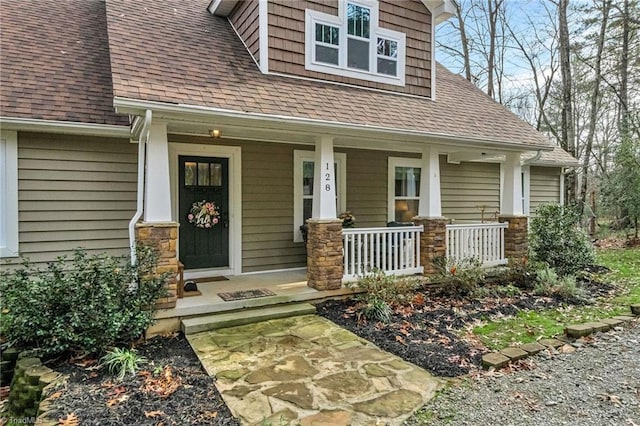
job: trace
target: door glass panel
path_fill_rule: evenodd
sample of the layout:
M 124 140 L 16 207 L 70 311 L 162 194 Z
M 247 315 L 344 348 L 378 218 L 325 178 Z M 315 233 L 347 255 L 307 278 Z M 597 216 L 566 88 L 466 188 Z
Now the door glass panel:
M 219 163 L 211 163 L 210 166 L 210 185 L 219 187 L 222 186 L 222 165 Z
M 197 173 L 196 168 L 197 167 L 195 162 L 185 162 L 185 172 L 184 170 L 185 175 L 184 178 L 185 186 L 191 186 L 196 185 L 196 177 Z
M 209 172 L 209 163 L 198 163 L 198 185 L 201 186 L 209 186 L 210 177 Z
M 313 199 L 311 198 L 307 198 L 303 199 L 303 224 L 306 223 L 307 219 L 311 218 L 312 214 L 312 209 Z

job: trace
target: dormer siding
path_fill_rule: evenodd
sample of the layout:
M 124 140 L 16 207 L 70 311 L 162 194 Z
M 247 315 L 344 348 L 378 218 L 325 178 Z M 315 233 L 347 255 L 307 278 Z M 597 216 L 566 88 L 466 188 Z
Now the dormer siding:
M 259 64 L 259 50 L 260 46 L 259 33 L 259 2 L 256 0 L 254 1 L 240 1 L 230 14 L 228 18 L 240 37 L 255 60 Z

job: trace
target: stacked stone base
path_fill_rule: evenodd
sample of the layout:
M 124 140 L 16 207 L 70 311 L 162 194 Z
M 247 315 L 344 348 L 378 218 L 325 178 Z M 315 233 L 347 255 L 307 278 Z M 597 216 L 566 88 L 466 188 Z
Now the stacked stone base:
M 177 242 L 177 231 L 179 224 L 172 222 L 165 223 L 138 223 L 136 226 L 136 241 L 140 244 L 152 247 L 156 252 L 158 259 L 156 270 L 156 274 L 167 274 L 168 277 L 166 285 L 167 295 L 156 302 L 156 309 L 166 309 L 175 308 L 177 299 L 177 283 L 178 267 L 177 250 L 176 246 Z
M 434 275 L 438 273 L 437 269 L 434 262 L 437 258 L 446 256 L 446 226 L 449 220 L 443 217 L 416 217 L 412 219 L 416 226 L 422 225 L 424 229 L 420 236 L 420 261 L 423 266 L 425 275 Z
M 340 219 L 333 219 L 321 220 L 309 219 L 307 222 L 308 228 L 307 251 L 307 270 L 308 286 L 318 290 L 329 290 L 340 289 L 342 285 L 343 269 L 343 255 L 342 222 Z
M 521 259 L 527 254 L 528 248 L 528 220 L 527 216 L 511 216 L 503 215 L 498 218 L 500 223 L 508 222 L 508 228 L 505 229 L 504 242 L 505 256 L 509 259 Z

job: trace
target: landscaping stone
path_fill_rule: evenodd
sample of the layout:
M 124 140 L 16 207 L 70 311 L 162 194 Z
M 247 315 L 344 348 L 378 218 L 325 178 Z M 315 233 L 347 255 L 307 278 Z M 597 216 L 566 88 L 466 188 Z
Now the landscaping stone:
M 313 315 L 305 315 L 195 334 L 186 337 L 208 373 L 219 378 L 216 385 L 232 413 L 246 424 L 357 425 L 382 424 L 399 425 L 434 395 L 442 383 L 427 372 L 390 354 L 323 318 Z
M 623 324 L 623 321 L 617 319 L 611 318 L 608 318 L 600 320 L 600 322 L 610 325 L 611 329 L 612 328 L 619 326 Z
M 578 324 L 574 325 L 571 325 L 566 328 L 565 332 L 568 336 L 576 338 L 586 336 L 593 332 L 593 327 L 585 324 Z
M 538 341 L 538 343 L 546 347 L 556 349 L 560 348 L 560 347 L 565 343 L 557 339 L 550 338 L 548 339 L 542 339 Z
M 546 347 L 541 344 L 537 343 L 533 342 L 535 343 L 527 343 L 520 346 L 519 348 L 525 351 L 529 354 L 532 355 L 536 354 L 546 349 Z
M 630 307 L 632 314 L 636 316 L 640 316 L 640 304 L 632 304 L 634 305 L 630 305 Z
M 635 319 L 635 317 L 630 315 L 617 315 L 619 316 L 614 316 L 613 319 L 615 319 L 619 320 L 623 322 L 627 322 L 631 321 Z
M 596 322 L 589 322 L 584 324 L 584 325 L 592 328 L 593 329 L 593 333 L 597 332 L 601 332 L 608 331 L 610 328 L 608 324 L 598 321 L 594 321 Z
M 492 367 L 497 369 L 507 365 L 510 360 L 510 358 L 500 353 L 496 352 L 486 354 L 482 356 L 482 363 L 483 367 L 488 368 Z
M 500 351 L 500 353 L 511 359 L 509 360 L 516 361 L 525 358 L 528 356 L 528 352 L 524 350 L 517 347 L 507 347 Z

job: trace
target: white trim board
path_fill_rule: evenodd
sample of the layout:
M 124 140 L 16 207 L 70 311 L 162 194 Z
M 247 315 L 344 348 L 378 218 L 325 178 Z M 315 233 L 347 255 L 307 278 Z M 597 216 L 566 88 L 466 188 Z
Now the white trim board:
M 209 157 L 229 158 L 229 201 L 230 205 L 229 224 L 229 268 L 224 270 L 225 275 L 240 275 L 242 271 L 242 215 L 241 148 L 232 146 L 178 143 L 169 142 L 169 158 L 172 212 L 172 219 L 179 223 L 178 210 L 179 197 L 178 190 L 178 156 L 183 155 Z M 220 272 L 219 267 L 211 271 Z
M 19 243 L 18 230 L 19 226 L 18 207 L 18 164 L 17 131 L 7 130 L 2 130 L 0 133 L 0 258 L 15 257 L 19 256 Z
M 98 136 L 106 136 L 127 138 L 131 138 L 131 130 L 129 126 L 125 126 L 101 124 L 37 119 L 25 118 L 0 117 L 0 123 L 3 130 L 15 130 L 39 132 L 57 133 L 83 135 Z

